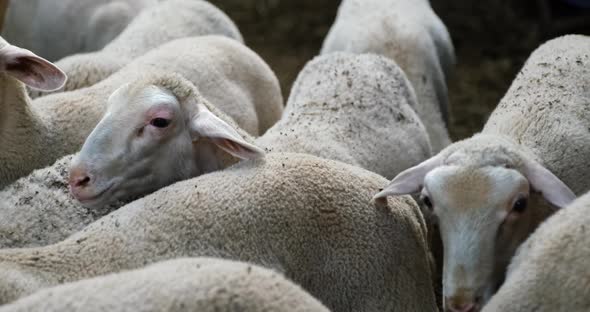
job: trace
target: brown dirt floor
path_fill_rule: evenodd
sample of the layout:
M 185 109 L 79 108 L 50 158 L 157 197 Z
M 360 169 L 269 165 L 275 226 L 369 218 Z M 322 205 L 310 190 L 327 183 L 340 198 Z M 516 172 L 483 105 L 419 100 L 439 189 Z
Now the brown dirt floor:
M 470 0 L 431 0 L 431 4 L 448 28 L 455 46 L 458 61 L 455 72 L 449 83 L 449 94 L 451 106 L 451 117 L 450 132 L 454 139 L 464 138 L 478 131 L 507 89 L 529 54 L 542 42 L 556 35 L 549 35 L 541 25 L 537 5 L 539 1 L 531 0 L 512 1 L 502 0 L 475 1 Z M 260 54 L 270 65 L 278 76 L 286 99 L 292 83 L 305 63 L 317 54 L 323 40 L 335 17 L 340 0 L 211 0 L 221 8 L 237 23 L 245 38 L 247 44 Z M 560 32 L 588 32 L 588 27 L 584 29 L 570 29 Z

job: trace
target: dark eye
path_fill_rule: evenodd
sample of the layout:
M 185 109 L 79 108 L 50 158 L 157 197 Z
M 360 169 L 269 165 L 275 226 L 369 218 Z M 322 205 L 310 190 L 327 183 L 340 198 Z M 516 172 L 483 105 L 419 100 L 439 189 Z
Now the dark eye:
M 432 209 L 432 203 L 428 196 L 423 196 L 421 197 L 423 204 L 424 202 L 424 205 L 428 207 L 430 209 Z
M 526 210 L 527 206 L 527 199 L 525 198 L 519 198 L 514 204 L 512 210 L 517 213 L 522 213 Z
M 171 122 L 169 119 L 161 118 L 155 118 L 150 121 L 150 123 L 151 125 L 158 128 L 164 128 L 168 126 Z

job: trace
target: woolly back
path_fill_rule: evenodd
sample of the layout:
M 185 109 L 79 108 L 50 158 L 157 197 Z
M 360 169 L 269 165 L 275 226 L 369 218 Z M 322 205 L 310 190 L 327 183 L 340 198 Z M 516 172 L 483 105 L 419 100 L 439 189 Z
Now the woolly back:
M 282 119 L 257 141 L 262 146 L 272 151 L 293 152 L 303 152 L 356 165 L 391 178 L 401 171 L 425 159 L 430 156 L 430 143 L 424 126 L 415 112 L 416 98 L 413 88 L 403 72 L 392 60 L 372 54 L 355 54 L 343 52 L 336 52 L 316 57 L 305 66 L 298 76 L 294 84 Z
M 286 311 L 327 312 L 328 309 L 298 286 L 288 280 L 281 273 L 248 263 L 211 258 L 183 258 L 158 263 L 141 269 L 94 278 L 43 290 L 4 307 L 0 311 L 44 311 L 48 312 L 79 311 L 82 306 L 84 311 L 127 311 L 131 310 L 152 311 L 232 311 L 255 312 L 262 311 L 275 312 Z

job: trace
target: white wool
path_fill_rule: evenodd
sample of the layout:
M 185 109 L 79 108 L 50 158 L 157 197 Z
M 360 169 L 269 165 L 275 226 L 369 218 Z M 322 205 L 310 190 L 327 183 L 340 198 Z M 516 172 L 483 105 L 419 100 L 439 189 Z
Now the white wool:
M 278 272 L 248 263 L 211 258 L 184 258 L 157 263 L 140 269 L 88 279 L 43 290 L 9 305 L 0 308 L 1 312 L 34 311 L 52 312 L 81 311 L 89 312 L 96 311 L 165 311 L 172 312 L 189 311 L 212 312 L 216 311 L 269 312 L 328 312 L 327 308 L 305 291 Z
M 438 152 L 451 142 L 445 125 L 448 120 L 448 102 L 446 81 L 455 62 L 453 46 L 446 28 L 430 6 L 429 1 L 417 0 L 344 0 L 340 6 L 336 20 L 322 46 L 321 55 L 338 51 L 345 51 L 355 53 L 376 53 L 393 59 L 404 71 L 414 88 L 418 100 L 416 111 L 427 129 L 434 152 Z
M 269 151 L 308 153 L 320 157 L 337 160 L 359 166 L 389 178 L 393 177 L 402 171 L 430 157 L 430 146 L 428 136 L 422 123 L 414 110 L 417 105 L 414 91 L 403 72 L 393 61 L 381 56 L 366 54 L 360 55 L 340 52 L 320 56 L 309 62 L 300 73 L 293 87 L 281 120 L 255 142 Z

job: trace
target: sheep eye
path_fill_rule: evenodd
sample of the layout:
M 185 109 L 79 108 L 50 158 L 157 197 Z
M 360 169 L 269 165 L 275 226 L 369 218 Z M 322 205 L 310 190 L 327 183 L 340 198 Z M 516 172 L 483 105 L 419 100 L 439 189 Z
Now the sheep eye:
M 432 203 L 428 196 L 422 196 L 421 199 L 424 204 L 425 205 L 430 209 L 432 209 Z
M 525 198 L 519 198 L 514 204 L 512 210 L 517 213 L 522 213 L 526 210 L 527 206 L 527 199 Z
M 155 118 L 150 121 L 150 123 L 151 125 L 158 128 L 164 128 L 168 126 L 171 122 L 169 119 L 161 118 Z

